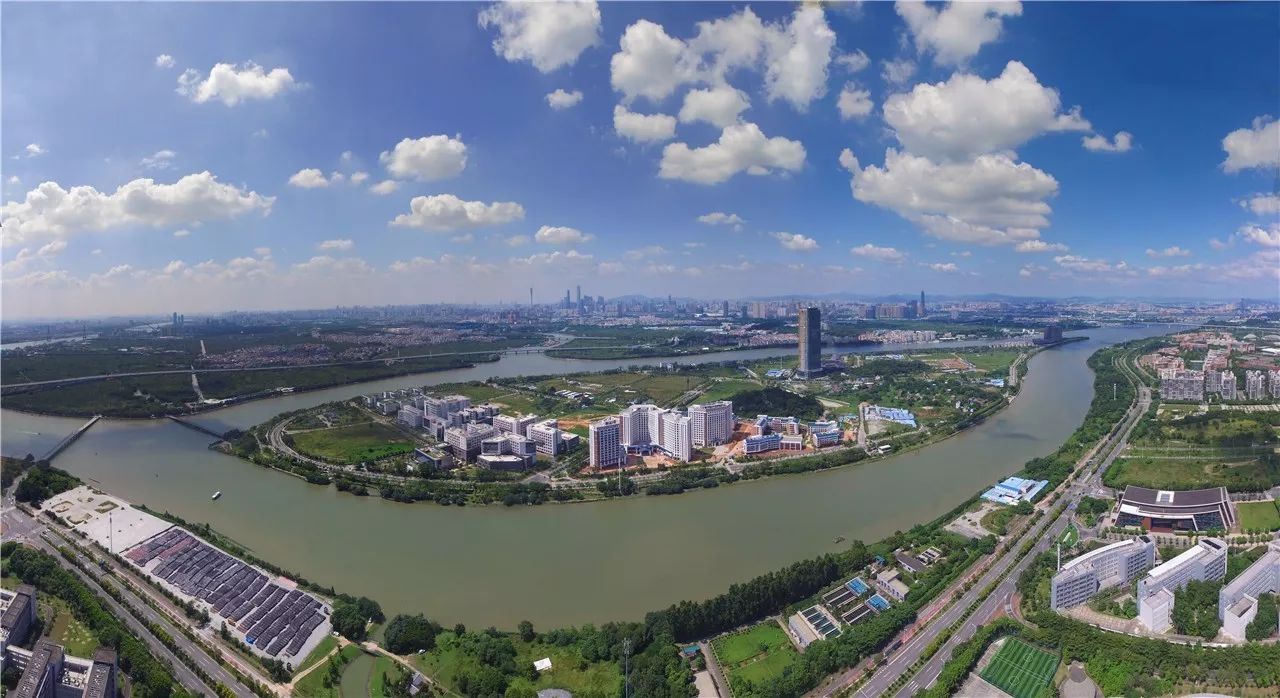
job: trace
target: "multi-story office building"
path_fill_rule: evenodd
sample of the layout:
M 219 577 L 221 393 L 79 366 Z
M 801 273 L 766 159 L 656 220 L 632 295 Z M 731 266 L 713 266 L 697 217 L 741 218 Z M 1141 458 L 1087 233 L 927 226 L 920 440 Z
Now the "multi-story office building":
M 554 457 L 560 452 L 561 433 L 556 419 L 548 419 L 531 425 L 528 429 L 528 438 L 532 439 L 536 445 L 537 453 Z
M 1162 377 L 1161 386 L 1161 396 L 1166 400 L 1176 400 L 1199 401 L 1203 400 L 1205 387 L 1204 373 L 1200 371 L 1169 371 L 1167 376 Z
M 1128 582 L 1154 566 L 1156 546 L 1148 536 L 1110 544 L 1079 556 L 1063 565 L 1051 580 L 1051 605 L 1053 609 L 1068 608 L 1082 603 L 1102 590 Z
M 1223 531 L 1230 529 L 1236 522 L 1235 511 L 1225 487 L 1177 491 L 1157 490 L 1130 485 L 1126 487 L 1120 498 L 1116 522 L 1120 526 L 1139 526 L 1146 530 Z
M 496 434 L 481 441 L 481 452 L 477 460 L 480 465 L 495 470 L 512 470 L 525 469 L 532 466 L 536 457 L 536 445 L 532 439 L 515 434 Z
M 30 650 L 22 648 L 33 629 L 36 616 L 36 591 L 32 586 L 22 585 L 12 591 L 0 589 L 0 607 L 4 622 L 0 626 L 0 662 L 9 674 L 10 669 L 19 672 L 16 686 L 8 695 L 24 698 L 113 698 L 117 695 L 116 678 L 118 673 L 116 652 L 106 647 L 98 648 L 89 659 L 67 655 L 63 647 L 47 639 L 38 639 Z
M 688 410 L 688 415 L 692 425 L 692 442 L 694 447 L 702 447 L 722 444 L 732 437 L 734 425 L 733 404 L 729 401 L 723 400 L 714 402 L 691 405 Z
M 798 325 L 799 349 L 799 363 L 797 375 L 803 378 L 809 378 L 819 375 L 822 369 L 821 362 L 821 311 L 817 308 L 812 307 L 800 309 Z
M 1250 400 L 1263 400 L 1266 396 L 1266 373 L 1261 370 L 1250 370 L 1246 372 L 1245 389 L 1245 399 Z
M 626 452 L 622 445 L 621 434 L 621 421 L 619 417 L 611 416 L 592 422 L 589 426 L 589 463 L 592 467 L 603 468 L 612 468 L 626 464 Z
M 423 411 L 420 409 L 411 405 L 405 405 L 400 408 L 396 420 L 412 428 L 421 428 L 423 424 Z
M 469 398 L 459 395 L 441 397 L 433 396 L 421 396 L 419 406 L 426 414 L 447 420 L 454 413 L 469 408 L 471 404 Z
M 839 429 L 830 429 L 822 431 L 813 431 L 814 445 L 819 448 L 824 447 L 837 445 L 841 442 L 843 434 Z
M 480 454 L 482 441 L 497 434 L 497 430 L 492 425 L 473 423 L 468 423 L 463 425 L 449 428 L 444 431 L 445 442 L 450 448 L 455 458 L 465 462 L 471 462 Z
M 760 453 L 780 449 L 782 438 L 782 434 L 772 433 L 774 434 L 755 435 L 749 436 L 745 439 L 744 446 L 745 453 L 750 454 Z
M 493 416 L 492 421 L 493 426 L 500 432 L 514 434 L 521 436 L 528 436 L 528 428 L 538 421 L 538 417 L 534 415 L 519 416 L 498 414 Z
M 1220 590 L 1218 611 L 1224 633 L 1238 640 L 1245 640 L 1245 628 L 1255 619 L 1258 609 L 1258 599 L 1260 595 L 1270 593 L 1280 593 L 1280 541 L 1272 541 L 1267 552 Z
M 1215 538 L 1205 538 L 1189 549 L 1149 571 L 1138 581 L 1138 594 L 1139 618 L 1143 625 L 1154 632 L 1165 632 L 1171 625 L 1170 615 L 1173 607 L 1174 591 L 1183 588 L 1191 581 L 1218 580 L 1225 578 L 1227 559 L 1227 545 L 1225 541 Z
M 923 291 L 921 291 L 920 296 L 917 307 L 917 317 L 924 317 L 926 314 L 926 310 L 925 295 Z

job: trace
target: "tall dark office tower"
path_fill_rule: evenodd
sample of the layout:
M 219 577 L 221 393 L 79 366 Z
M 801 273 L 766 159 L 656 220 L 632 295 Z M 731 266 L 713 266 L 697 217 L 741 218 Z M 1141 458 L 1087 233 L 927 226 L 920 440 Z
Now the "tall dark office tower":
M 728 318 L 730 312 L 729 301 L 722 301 L 722 318 Z
M 576 294 L 575 296 L 576 304 L 580 309 L 582 306 L 582 301 L 581 288 L 579 284 L 576 288 Z
M 800 308 L 798 318 L 799 356 L 798 374 L 803 378 L 815 377 L 821 373 L 821 315 L 819 307 Z
M 926 314 L 925 307 L 925 296 L 922 290 L 920 294 L 920 299 L 918 303 L 917 310 L 917 316 L 922 317 Z

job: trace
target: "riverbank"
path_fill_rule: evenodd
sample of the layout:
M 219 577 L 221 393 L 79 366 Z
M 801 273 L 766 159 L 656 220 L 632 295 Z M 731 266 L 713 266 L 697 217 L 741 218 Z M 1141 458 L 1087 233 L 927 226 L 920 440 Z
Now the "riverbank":
M 337 491 L 361 497 L 374 495 L 396 502 L 432 502 L 445 505 L 533 505 L 627 499 L 647 495 L 671 495 L 784 475 L 794 475 L 884 460 L 945 440 L 974 427 L 1008 408 L 1017 392 L 1017 381 L 1005 382 L 1004 375 L 1045 347 L 1020 347 L 1016 350 L 951 350 L 945 358 L 867 363 L 851 366 L 848 374 L 791 386 L 809 394 L 777 393 L 795 398 L 777 412 L 769 402 L 751 401 L 744 413 L 799 414 L 787 411 L 807 399 L 814 411 L 800 416 L 817 418 L 823 396 L 839 395 L 844 401 L 829 401 L 833 420 L 855 409 L 851 406 L 871 397 L 858 393 L 845 394 L 851 384 L 871 379 L 881 397 L 897 394 L 897 381 L 903 380 L 928 416 L 914 430 L 848 438 L 853 442 L 789 456 L 780 451 L 763 456 L 743 456 L 727 445 L 701 455 L 694 462 L 631 468 L 625 472 L 584 470 L 585 446 L 533 472 L 506 473 L 471 467 L 424 471 L 409 450 L 430 445 L 419 431 L 400 424 L 356 400 L 325 404 L 308 411 L 282 413 L 242 433 L 219 449 L 256 465 L 278 470 L 320 486 L 333 485 Z M 536 413 L 561 419 L 561 425 L 586 437 L 585 423 L 610 413 L 597 405 L 648 402 L 664 405 L 707 399 L 736 399 L 772 382 L 756 377 L 774 364 L 767 362 L 710 364 L 660 371 L 629 371 L 528 377 L 512 380 L 438 386 L 442 393 L 458 392 L 477 402 L 495 402 L 506 413 Z M 342 443 L 360 447 L 359 453 L 369 453 L 367 432 L 376 429 L 383 439 L 393 438 L 397 446 L 387 456 L 328 458 L 326 452 L 345 453 Z M 580 389 L 595 392 L 580 403 L 555 398 L 552 391 L 577 396 Z M 305 446 L 319 433 L 333 435 L 320 438 L 328 452 Z M 293 422 L 306 423 L 308 428 L 292 428 Z M 987 367 L 981 370 L 970 359 Z
M 379 599 L 389 613 L 437 609 L 443 621 L 511 627 L 524 618 L 542 626 L 591 623 L 633 617 L 684 598 L 709 598 L 731 583 L 840 548 L 833 540 L 876 540 L 937 516 L 1031 460 L 1052 453 L 1081 421 L 1093 397 L 1093 379 L 1085 359 L 1099 347 L 1168 331 L 1161 328 L 1107 328 L 1089 331 L 1090 340 L 1035 354 L 1013 405 L 954 438 L 889 459 L 792 478 L 763 478 L 756 486 L 703 489 L 678 497 L 633 498 L 568 507 L 461 507 L 410 506 L 373 497 L 347 497 L 331 488 L 300 486 L 296 479 L 207 450 L 210 438 L 170 422 L 100 422 L 54 463 L 98 487 L 192 521 L 207 522 L 283 568 Z M 625 369 L 631 362 L 564 361 L 537 355 L 520 355 L 470 369 L 389 380 L 361 387 L 362 392 L 614 367 Z M 244 404 L 191 419 L 219 433 L 263 422 L 276 414 L 354 397 L 354 389 L 343 388 Z M 42 453 L 81 424 L 78 420 L 28 416 L 5 411 L 0 419 L 6 454 Z M 734 358 L 754 361 L 779 356 L 775 351 L 733 353 Z M 623 565 L 621 560 L 663 560 L 662 565 Z M 224 497 L 210 502 L 210 493 L 220 489 Z

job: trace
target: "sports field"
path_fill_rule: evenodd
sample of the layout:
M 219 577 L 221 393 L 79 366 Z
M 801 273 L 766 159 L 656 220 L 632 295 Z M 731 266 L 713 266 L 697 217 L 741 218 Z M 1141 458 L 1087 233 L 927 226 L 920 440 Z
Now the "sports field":
M 981 678 L 1016 698 L 1037 698 L 1051 694 L 1050 684 L 1055 673 L 1059 662 L 1058 657 L 1014 638 L 1010 637 L 981 674 Z
M 1240 528 L 1245 531 L 1272 531 L 1280 529 L 1280 512 L 1275 501 L 1259 501 L 1257 502 L 1240 502 L 1236 504 Z
M 1076 545 L 1079 541 L 1079 532 L 1076 526 L 1072 524 L 1065 530 L 1060 539 L 1060 541 L 1064 547 L 1071 547 Z

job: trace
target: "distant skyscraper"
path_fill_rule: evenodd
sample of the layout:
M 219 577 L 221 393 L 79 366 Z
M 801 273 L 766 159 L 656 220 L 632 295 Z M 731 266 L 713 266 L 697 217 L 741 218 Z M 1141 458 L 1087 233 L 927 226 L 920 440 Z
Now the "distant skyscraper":
M 582 301 L 581 286 L 577 284 L 576 289 L 576 294 L 575 298 L 577 307 L 580 308 L 582 307 Z
M 729 303 L 727 300 L 722 302 L 722 318 L 728 319 L 730 311 Z
M 925 295 L 923 291 L 921 291 L 919 300 L 917 308 L 917 316 L 922 317 L 926 314 Z
M 821 374 L 821 314 L 818 308 L 811 307 L 799 309 L 798 335 L 799 339 L 799 363 L 798 372 L 800 376 L 806 378 Z

